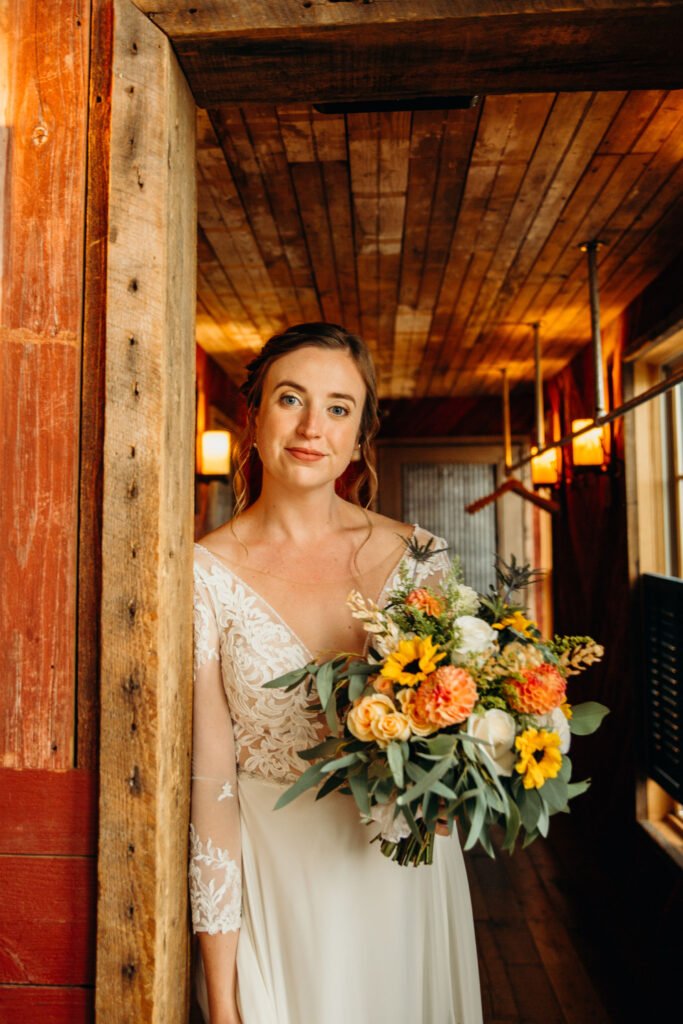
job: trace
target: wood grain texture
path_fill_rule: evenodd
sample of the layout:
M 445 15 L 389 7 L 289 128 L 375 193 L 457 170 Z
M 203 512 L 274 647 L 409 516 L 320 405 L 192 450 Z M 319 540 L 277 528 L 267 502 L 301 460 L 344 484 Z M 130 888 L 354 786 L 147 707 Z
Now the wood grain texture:
M 0 983 L 76 986 L 92 984 L 94 976 L 95 946 L 95 903 L 92 897 L 96 880 L 96 862 L 94 857 L 29 857 L 8 855 L 0 857 L 0 886 L 4 896 L 0 904 Z
M 321 114 L 308 104 L 230 106 L 210 110 L 202 165 L 211 163 L 210 185 L 200 176 L 200 220 L 207 229 L 200 257 L 198 341 L 240 382 L 252 350 L 283 322 L 268 311 L 336 319 L 364 335 L 377 363 L 380 392 L 383 398 L 492 395 L 500 392 L 501 367 L 506 365 L 517 402 L 533 377 L 533 322 L 540 321 L 545 376 L 558 372 L 591 337 L 586 264 L 578 243 L 593 236 L 608 242 L 599 255 L 602 324 L 608 326 L 681 251 L 683 240 L 683 90 L 517 94 L 487 97 L 480 106 L 467 110 Z
M 3 111 L 3 164 L 0 216 L 3 226 L 0 298 L 0 461 L 4 481 L 0 496 L 0 617 L 7 631 L 0 647 L 0 763 L 6 766 L 66 768 L 73 763 L 75 684 L 76 572 L 78 517 L 77 499 L 82 285 L 89 4 L 81 5 L 78 12 L 68 0 L 50 0 L 46 4 L 11 2 L 4 25 L 9 29 L 6 75 L 0 76 L 0 107 Z
M 296 4 L 269 25 L 266 17 L 250 23 L 247 9 L 235 17 L 233 4 L 188 14 L 186 10 L 153 14 L 154 19 L 171 38 L 199 106 L 214 106 L 228 102 L 319 102 L 325 100 L 391 99 L 478 92 L 486 95 L 533 91 L 641 88 L 675 88 L 682 84 L 678 40 L 683 24 L 681 6 L 632 5 L 616 9 L 600 5 L 573 5 L 573 9 L 508 9 L 487 17 L 478 12 L 430 12 L 431 5 L 415 4 L 401 18 L 388 3 L 325 5 L 300 19 Z
M 167 39 L 126 0 L 116 0 L 115 17 L 107 293 L 107 342 L 103 540 L 101 790 L 100 798 L 97 1013 L 101 1021 L 179 1024 L 187 1017 L 187 847 L 191 689 L 191 592 L 194 365 L 195 231 L 195 114 L 192 99 Z
M 90 1024 L 94 1014 L 94 993 L 91 987 L 70 988 L 45 986 L 8 986 L 0 985 L 0 1019 L 8 1021 L 27 1021 L 38 1020 L 43 1024 Z
M 76 763 L 81 769 L 97 765 L 99 735 L 99 676 L 103 459 L 105 386 L 104 378 L 106 325 L 106 257 L 107 253 L 109 144 L 111 109 L 111 59 L 113 24 L 112 0 L 93 0 L 91 16 L 91 46 L 87 156 L 87 196 L 84 281 L 83 342 L 81 381 L 81 428 L 80 432 L 78 594 Z
M 83 856 L 96 854 L 97 830 L 97 805 L 98 785 L 96 773 L 90 771 L 74 770 L 69 771 L 0 769 L 0 818 L 2 825 L 0 836 L 0 854 L 71 856 Z M 94 907 L 95 895 L 94 888 L 90 895 Z

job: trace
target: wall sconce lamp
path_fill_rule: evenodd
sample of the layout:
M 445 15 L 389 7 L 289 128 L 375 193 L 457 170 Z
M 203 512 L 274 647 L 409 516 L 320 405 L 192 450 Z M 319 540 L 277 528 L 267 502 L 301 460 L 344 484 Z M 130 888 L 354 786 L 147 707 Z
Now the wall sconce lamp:
M 225 430 L 207 430 L 201 434 L 201 478 L 223 478 L 228 476 L 230 472 L 231 437 L 229 432 Z
M 537 448 L 532 446 L 531 470 L 532 482 L 534 486 L 555 486 L 559 484 L 561 468 L 561 456 L 559 448 L 550 448 L 536 455 Z
M 589 467 L 605 470 L 607 466 L 608 456 L 608 448 L 605 442 L 604 426 L 591 426 L 593 419 L 577 419 L 572 421 L 572 434 L 583 431 L 572 439 L 572 457 L 574 468 Z

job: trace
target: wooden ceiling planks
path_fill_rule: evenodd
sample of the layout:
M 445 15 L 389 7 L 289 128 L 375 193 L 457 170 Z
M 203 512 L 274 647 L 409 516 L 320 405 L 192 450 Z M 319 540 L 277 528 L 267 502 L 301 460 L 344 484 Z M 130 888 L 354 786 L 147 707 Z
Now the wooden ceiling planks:
M 598 256 L 604 324 L 617 315 L 683 249 L 683 91 L 490 96 L 477 109 L 324 115 L 307 104 L 232 106 L 199 115 L 200 342 L 213 352 L 225 345 L 224 368 L 235 378 L 258 344 L 289 322 L 325 318 L 362 331 L 376 358 L 381 395 L 395 398 L 499 392 L 501 366 L 508 366 L 512 383 L 533 377 L 531 321 L 540 320 L 547 373 L 559 369 L 590 336 L 586 263 L 578 242 L 597 236 L 608 243 Z

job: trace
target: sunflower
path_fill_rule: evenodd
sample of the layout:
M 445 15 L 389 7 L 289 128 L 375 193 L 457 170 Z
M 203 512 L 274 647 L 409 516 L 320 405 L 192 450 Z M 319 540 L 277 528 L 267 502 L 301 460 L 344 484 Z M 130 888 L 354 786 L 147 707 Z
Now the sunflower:
M 541 729 L 529 728 L 516 738 L 515 745 L 521 756 L 515 765 L 516 770 L 522 777 L 524 789 L 541 788 L 547 779 L 555 778 L 559 773 L 562 761 L 562 756 L 559 749 L 560 737 L 558 733 Z
M 521 611 L 516 611 L 510 615 L 507 616 L 497 623 L 493 623 L 493 628 L 499 630 L 510 628 L 519 634 L 526 638 L 532 638 L 538 630 L 538 626 L 533 620 L 527 619 Z
M 446 656 L 446 651 L 440 651 L 434 644 L 431 636 L 400 640 L 398 648 L 387 658 L 381 672 L 382 676 L 404 686 L 415 686 L 436 669 L 437 663 Z

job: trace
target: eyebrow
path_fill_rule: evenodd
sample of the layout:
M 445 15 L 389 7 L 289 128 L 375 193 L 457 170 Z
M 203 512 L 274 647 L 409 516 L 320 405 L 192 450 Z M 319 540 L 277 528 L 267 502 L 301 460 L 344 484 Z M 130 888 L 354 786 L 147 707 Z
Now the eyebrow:
M 308 393 L 306 388 L 302 385 L 294 381 L 288 380 L 284 380 L 275 385 L 274 390 L 277 390 L 284 387 L 291 387 L 304 393 Z M 355 397 L 349 394 L 336 392 L 328 394 L 327 398 L 344 399 L 349 401 L 356 405 L 357 403 Z

